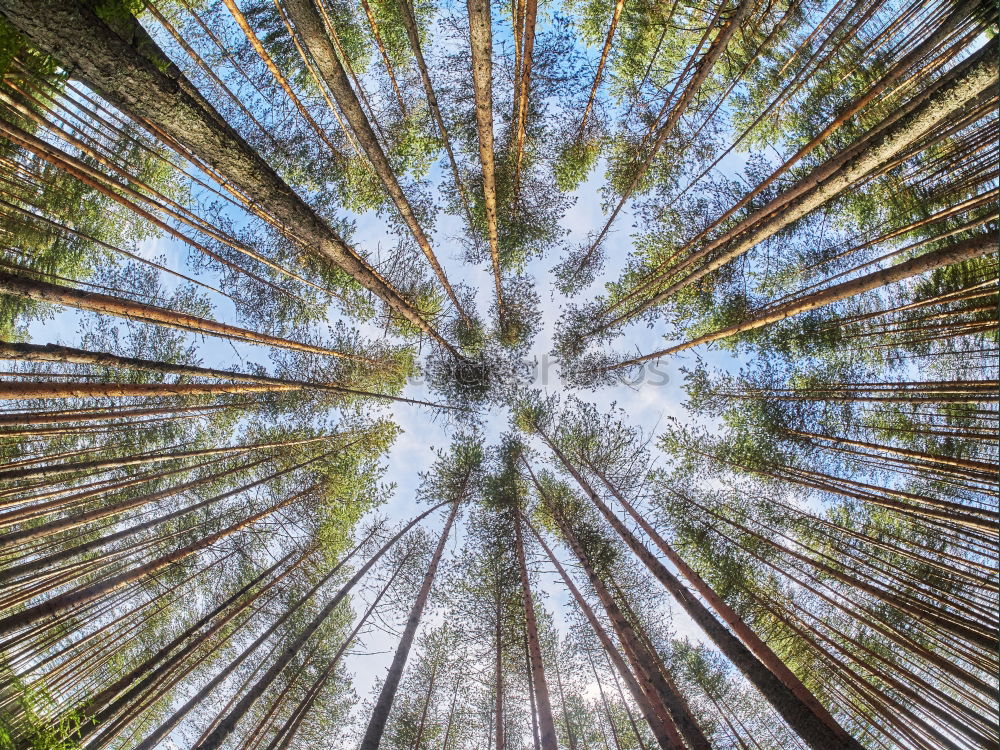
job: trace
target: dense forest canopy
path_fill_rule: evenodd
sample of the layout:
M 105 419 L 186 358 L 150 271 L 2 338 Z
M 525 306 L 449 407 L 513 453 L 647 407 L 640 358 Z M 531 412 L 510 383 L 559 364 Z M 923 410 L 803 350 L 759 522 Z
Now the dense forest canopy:
M 0 750 L 102 750 L 106 748 L 445 750 L 908 750 L 997 748 L 998 642 L 998 190 L 998 17 L 993 0 L 359 0 L 0 0 Z

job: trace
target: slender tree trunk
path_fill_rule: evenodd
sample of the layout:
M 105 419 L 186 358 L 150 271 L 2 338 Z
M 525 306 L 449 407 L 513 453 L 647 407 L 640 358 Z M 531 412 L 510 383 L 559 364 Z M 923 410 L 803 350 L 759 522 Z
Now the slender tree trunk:
M 496 651 L 494 669 L 494 680 L 495 694 L 494 717 L 496 728 L 496 750 L 505 750 L 504 713 L 504 677 L 502 653 L 502 610 L 501 599 L 498 588 L 496 599 L 496 626 L 495 641 Z
M 497 222 L 497 213 L 492 103 L 492 44 L 490 10 L 489 0 L 466 0 L 470 30 L 470 46 L 476 122 L 483 182 L 485 219 L 494 275 L 495 289 L 499 314 L 502 322 L 504 318 L 504 308 L 502 294 Z
M 459 314 L 468 321 L 469 317 L 462 307 L 406 197 L 351 86 L 350 81 L 323 25 L 323 19 L 314 4 L 315 0 L 284 0 L 283 4 L 316 65 L 323 80 L 330 89 L 388 194 L 426 257 L 439 281 Z
M 253 514 L 221 530 L 142 565 L 98 582 L 52 597 L 44 602 L 31 606 L 0 619 L 0 636 L 4 636 L 49 616 L 82 606 L 133 582 L 149 576 L 231 535 L 309 494 L 316 488 L 312 487 L 304 491 L 293 495 L 259 512 Z
M 616 488 L 598 468 L 587 462 L 588 467 L 599 477 L 608 489 L 664 555 L 732 630 L 753 656 L 774 675 L 797 700 L 807 719 L 812 716 L 812 723 L 818 721 L 827 727 L 832 736 L 828 738 L 831 743 L 840 742 L 849 744 L 853 742 L 827 710 L 773 651 L 747 624 L 711 587 L 697 572 L 686 563 L 666 541 Z M 790 721 L 790 725 L 797 731 L 801 731 Z M 602 513 L 607 508 L 602 504 Z M 596 497 L 592 490 L 587 491 Z
M 234 446 L 229 446 L 187 451 L 173 451 L 166 453 L 145 454 L 73 463 L 65 463 L 36 467 L 31 467 L 0 472 L 0 480 L 23 479 L 39 477 L 49 477 L 86 470 L 102 470 L 154 463 L 178 459 L 246 452 L 254 449 L 281 448 L 311 443 L 329 439 L 329 434 L 318 437 L 295 440 L 289 440 Z
M 81 364 L 112 368 L 124 368 L 145 370 L 190 377 L 224 378 L 272 386 L 287 386 L 291 389 L 314 390 L 432 406 L 432 403 L 407 399 L 401 397 L 353 388 L 333 382 L 315 382 L 253 374 L 152 360 L 128 357 L 53 344 L 41 345 L 0 341 L 0 359 L 18 359 L 27 361 Z M 381 368 L 386 368 L 388 364 L 382 363 Z M 441 408 L 453 408 L 443 404 Z M 375 361 L 367 360 L 375 365 Z
M 601 55 L 589 96 L 577 133 L 578 137 L 584 134 L 589 116 L 595 100 L 605 66 L 611 50 L 615 33 L 620 16 L 626 0 L 616 0 L 608 32 L 602 50 Z
M 1000 69 L 997 59 L 997 41 L 992 40 L 930 87 L 927 93 L 892 115 L 853 144 L 815 169 L 806 177 L 747 220 L 748 229 L 725 244 L 724 250 L 711 261 L 647 300 L 629 312 L 626 317 L 631 317 L 664 301 L 680 289 L 696 282 L 825 203 L 918 141 L 944 120 L 957 112 L 995 85 Z M 717 241 L 706 245 L 669 271 L 675 273 L 709 254 L 719 245 Z
M 622 362 L 605 369 L 617 369 L 675 353 L 698 345 L 725 338 L 783 320 L 805 312 L 933 270 L 996 252 L 996 239 L 988 234 L 982 234 L 879 271 L 872 272 L 856 279 L 838 284 L 787 303 L 744 322 L 720 329 L 675 346 L 653 353 Z
M 132 715 L 132 708 L 148 701 L 151 693 L 155 699 L 169 689 L 171 682 L 181 679 L 187 670 L 182 668 L 184 661 L 279 583 L 301 564 L 309 552 L 301 554 L 297 560 L 242 602 L 238 601 L 258 583 L 266 579 L 293 555 L 294 550 L 234 595 L 223 605 L 213 610 L 149 659 L 87 701 L 86 713 L 93 721 L 87 721 L 81 730 L 81 741 L 95 734 L 88 746 L 100 747 L 112 739 Z M 206 625 L 210 626 L 196 637 L 192 636 Z M 253 621 L 248 618 L 236 631 Z M 174 679 L 168 678 L 172 671 L 179 676 Z
M 543 750 L 556 750 L 557 740 L 539 640 L 533 601 L 530 588 L 530 581 L 526 564 L 523 537 L 521 528 L 522 520 L 520 508 L 515 506 L 515 540 L 522 590 L 522 600 L 524 612 L 532 683 L 535 703 L 537 707 L 540 732 L 540 745 Z
M 197 744 L 194 750 L 213 750 L 219 747 L 234 730 L 237 724 L 257 700 L 267 689 L 316 631 L 378 560 L 408 532 L 426 516 L 447 503 L 441 503 L 420 514 L 406 525 L 373 555 L 320 611 L 312 620 L 281 653 L 278 658 L 255 684 L 246 692 L 229 713 L 215 728 L 210 734 Z
M 609 659 L 625 682 L 629 692 L 642 712 L 662 750 L 684 750 L 684 743 L 674 726 L 664 717 L 658 714 L 622 655 L 615 646 L 610 637 L 591 608 L 537 530 L 528 522 L 529 527 L 551 561 L 607 653 Z
M 432 667 L 427 690 L 425 694 L 416 736 L 411 750 L 419 750 L 423 742 L 423 736 L 425 729 L 436 677 L 437 665 L 435 662 Z
M 27 425 L 50 424 L 64 422 L 99 421 L 107 421 L 119 419 L 127 419 L 138 416 L 156 416 L 205 411 L 215 411 L 227 409 L 252 406 L 253 402 L 242 401 L 225 404 L 213 404 L 161 407 L 149 409 L 107 409 L 103 408 L 21 412 L 14 413 L 6 412 L 0 413 L 0 425 L 9 424 Z
M 431 590 L 434 578 L 446 543 L 459 508 L 459 502 L 454 500 L 453 505 L 411 610 L 385 680 L 382 686 L 360 746 L 360 750 L 378 750 L 412 644 Z
M 27 299 L 73 307 L 82 310 L 121 317 L 192 332 L 207 333 L 234 340 L 367 362 L 372 360 L 334 350 L 292 341 L 255 332 L 165 308 L 99 293 L 86 291 L 40 281 L 0 270 L 0 293 L 13 294 Z
M 119 383 L 20 381 L 16 382 L 0 381 L 0 400 L 115 398 L 215 395 L 244 395 L 256 393 L 270 393 L 294 391 L 299 387 L 279 385 L 182 383 L 131 384 Z

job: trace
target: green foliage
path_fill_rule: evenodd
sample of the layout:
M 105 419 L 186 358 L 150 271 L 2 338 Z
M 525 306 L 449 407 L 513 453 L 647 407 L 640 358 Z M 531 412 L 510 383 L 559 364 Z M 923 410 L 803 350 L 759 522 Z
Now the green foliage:
M 557 155 L 554 170 L 556 186 L 563 192 L 571 192 L 575 190 L 585 181 L 596 163 L 600 153 L 600 142 L 577 139 L 564 146 Z
M 7 689 L 15 694 L 14 701 L 19 715 L 16 721 L 0 714 L 0 750 L 78 750 L 80 746 L 81 729 L 86 719 L 82 713 L 73 709 L 60 711 L 54 721 L 50 716 L 53 708 L 59 708 L 55 700 L 41 687 L 26 684 L 16 677 L 9 681 Z M 14 714 L 8 709 L 4 709 L 8 716 Z

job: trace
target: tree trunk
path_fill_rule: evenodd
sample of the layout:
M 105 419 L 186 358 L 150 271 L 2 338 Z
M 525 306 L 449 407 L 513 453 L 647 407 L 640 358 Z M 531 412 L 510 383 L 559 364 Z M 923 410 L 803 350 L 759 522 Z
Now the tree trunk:
M 388 307 L 436 340 L 455 357 L 458 353 L 402 294 L 391 286 L 333 231 L 222 118 L 172 64 L 165 73 L 112 30 L 85 5 L 69 0 L 3 0 L 0 12 L 41 49 L 52 54 L 102 96 L 141 123 L 146 122 L 220 173 L 245 202 L 252 200 L 253 208 L 262 212 L 281 232 L 303 249 L 337 265 L 354 280 L 384 301 Z M 133 21 L 134 37 L 143 39 L 160 60 L 170 59 L 153 45 L 137 21 Z
M 991 254 L 996 251 L 996 239 L 988 234 L 982 234 L 879 271 L 872 272 L 853 280 L 841 283 L 784 304 L 741 323 L 730 326 L 663 350 L 619 363 L 608 369 L 615 369 L 672 354 L 705 343 L 725 338 L 792 317 L 796 315 L 942 267 Z
M 591 109 L 592 109 L 601 80 L 604 68 L 611 50 L 615 33 L 620 16 L 626 0 L 616 0 L 609 29 L 606 37 L 588 100 L 577 133 L 578 137 L 584 134 Z
M 836 748 L 860 750 L 861 745 L 836 724 L 825 708 L 818 711 L 813 707 L 818 703 L 813 696 L 808 703 L 795 694 L 771 669 L 766 666 L 703 605 L 628 529 L 597 495 L 585 481 L 581 486 L 601 513 L 636 555 L 663 585 L 675 600 L 720 650 L 760 692 L 797 734 L 814 750 L 825 750 Z
M 434 404 L 391 395 L 357 389 L 331 382 L 313 382 L 182 364 L 128 357 L 52 344 L 41 345 L 14 343 L 0 341 L 0 359 L 16 359 L 28 361 L 55 362 L 100 366 L 114 369 L 123 368 L 149 370 L 167 374 L 194 377 L 223 378 L 274 386 L 287 386 L 291 389 L 317 390 L 384 400 L 397 401 L 429 406 Z M 442 404 L 441 408 L 451 409 L 456 408 Z
M 350 81 L 323 25 L 323 19 L 314 5 L 315 0 L 286 0 L 283 4 L 323 78 L 344 114 L 376 173 L 458 313 L 468 322 L 469 317 L 463 309 L 405 195 L 351 86 Z
M 542 750 L 556 750 L 557 740 L 539 640 L 536 620 L 527 567 L 521 526 L 522 520 L 520 508 L 515 506 L 515 540 L 522 590 L 522 601 L 524 611 L 531 677 L 534 694 L 534 700 L 537 707 L 540 732 L 539 740 Z
M 746 221 L 747 230 L 728 243 L 723 252 L 708 263 L 652 297 L 628 313 L 628 318 L 664 301 L 680 289 L 694 283 L 775 234 L 782 229 L 827 202 L 922 138 L 941 122 L 957 112 L 995 85 L 1000 69 L 997 58 L 997 41 L 992 40 L 931 86 L 928 95 L 919 97 L 914 105 L 902 108 L 855 143 L 813 170 L 809 175 Z M 669 269 L 673 273 L 687 267 L 720 245 L 714 241 L 688 257 L 680 266 Z
M 596 474 L 623 507 L 680 573 L 716 612 L 756 659 L 774 675 L 796 699 L 807 718 L 810 713 L 815 721 L 820 721 L 831 733 L 831 747 L 836 747 L 836 741 L 849 745 L 854 742 L 827 710 L 773 651 L 750 627 L 711 587 L 694 569 L 689 566 L 651 525 L 596 467 L 587 461 L 588 467 Z M 791 727 L 801 733 L 794 723 L 785 717 Z M 601 502 L 602 513 L 607 509 Z M 592 490 L 588 490 L 592 497 L 596 497 Z
M 683 742 L 673 725 L 658 714 L 633 673 L 593 611 L 558 560 L 534 526 L 527 522 L 530 528 L 551 561 L 607 653 L 608 657 L 625 682 L 629 692 L 642 712 L 658 743 L 663 750 L 684 750 Z
M 252 402 L 235 402 L 228 404 L 213 404 L 163 407 L 148 409 L 80 409 L 22 412 L 16 413 L 4 412 L 0 413 L 0 424 L 31 425 L 87 421 L 106 421 L 118 419 L 126 419 L 137 416 L 149 416 L 172 415 L 178 413 L 221 410 L 229 408 L 252 406 Z
M 411 647 L 432 587 L 433 582 L 446 543 L 459 508 L 459 501 L 453 501 L 453 505 L 411 610 L 395 653 L 360 745 L 360 750 L 378 750 Z
M 369 359 L 325 348 L 287 340 L 176 311 L 96 292 L 90 292 L 28 278 L 0 270 L 0 293 L 11 294 L 37 301 L 68 306 L 87 311 L 116 316 L 191 332 L 207 333 L 229 339 L 294 350 L 374 363 Z
M 401 10 L 401 15 L 412 51 L 418 67 L 428 104 L 429 109 L 438 129 L 449 160 L 456 188 L 465 211 L 470 231 L 473 227 L 473 221 L 465 187 L 462 181 L 457 163 L 444 120 L 437 99 L 422 51 L 419 33 L 413 7 L 411 0 L 398 0 Z
M 288 392 L 298 390 L 296 386 L 242 384 L 168 383 L 149 384 L 48 382 L 44 381 L 0 381 L 0 400 L 116 398 L 214 395 Z
M 32 624 L 46 617 L 80 607 L 128 584 L 149 576 L 227 537 L 309 494 L 316 487 L 310 487 L 221 530 L 142 565 L 98 582 L 52 597 L 44 602 L 29 607 L 0 619 L 0 637 L 14 631 Z
M 329 439 L 328 434 L 317 438 L 279 441 L 238 446 L 230 446 L 188 451 L 175 451 L 167 453 L 146 454 L 73 463 L 66 463 L 47 466 L 33 467 L 0 472 L 0 480 L 20 479 L 57 476 L 63 474 L 86 470 L 104 470 L 167 461 L 176 459 L 244 452 L 256 449 L 289 447 Z
M 475 114 L 483 182 L 485 219 L 494 275 L 495 289 L 499 314 L 502 322 L 504 315 L 501 286 L 501 274 L 498 239 L 494 144 L 492 106 L 492 44 L 490 10 L 489 0 L 467 0 L 467 9 L 470 29 L 470 49 L 472 65 L 472 77 L 475 100 Z
M 339 604 L 343 601 L 353 588 L 384 554 L 418 523 L 431 513 L 447 503 L 441 503 L 429 509 L 412 520 L 378 550 L 351 578 L 296 637 L 291 643 L 283 648 L 278 658 L 258 681 L 246 692 L 229 713 L 204 740 L 198 743 L 193 750 L 213 750 L 219 747 L 234 730 L 236 725 L 256 701 L 267 689 Z

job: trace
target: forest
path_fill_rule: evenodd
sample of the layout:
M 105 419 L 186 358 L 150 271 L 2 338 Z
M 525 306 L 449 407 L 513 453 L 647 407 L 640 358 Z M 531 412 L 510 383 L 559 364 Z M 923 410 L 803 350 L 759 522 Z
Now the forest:
M 983 750 L 999 747 L 1000 281 L 1000 33 L 996 0 L 359 0 L 0 0 L 0 750 L 313 750 Z

